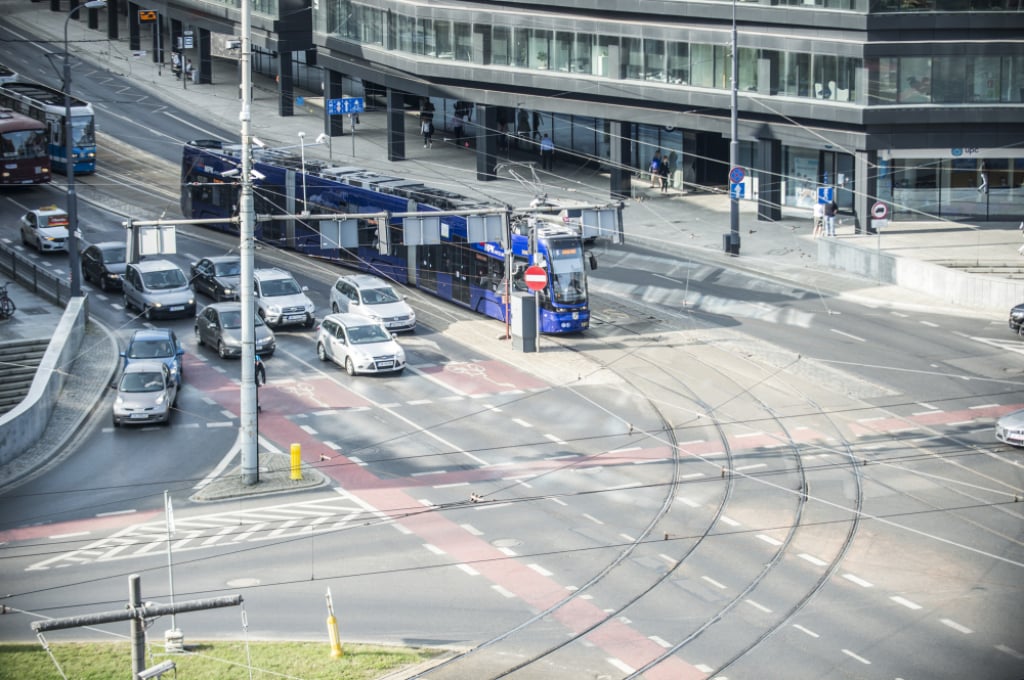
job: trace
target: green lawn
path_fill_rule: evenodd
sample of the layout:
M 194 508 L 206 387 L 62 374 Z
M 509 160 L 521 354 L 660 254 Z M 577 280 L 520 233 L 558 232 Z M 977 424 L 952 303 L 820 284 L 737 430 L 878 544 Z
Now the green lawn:
M 305 680 L 375 680 L 405 667 L 411 667 L 441 653 L 433 650 L 390 648 L 367 645 L 344 645 L 342 658 L 331 658 L 329 643 L 293 642 L 251 642 L 247 649 L 244 642 L 216 642 L 188 641 L 185 654 L 164 655 L 162 646 L 147 648 L 146 667 L 171 659 L 176 663 L 179 678 L 194 680 L 300 679 Z M 109 680 L 131 677 L 131 652 L 129 643 L 65 643 L 49 641 L 50 649 L 69 680 Z M 38 644 L 0 644 L 0 680 L 61 680 L 62 676 L 45 650 Z M 162 676 L 166 680 L 173 680 L 176 674 L 172 671 Z

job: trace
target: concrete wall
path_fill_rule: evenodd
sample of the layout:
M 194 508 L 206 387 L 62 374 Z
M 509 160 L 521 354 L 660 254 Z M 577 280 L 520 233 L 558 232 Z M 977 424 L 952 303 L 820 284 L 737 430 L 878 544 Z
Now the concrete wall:
M 818 239 L 818 264 L 861 276 L 872 282 L 887 285 L 891 284 L 933 296 L 952 305 L 1005 314 L 1014 306 L 1024 301 L 1024 281 L 966 273 L 927 262 L 902 258 L 869 247 L 834 239 Z
M 51 418 L 55 405 L 60 396 L 66 375 L 65 368 L 70 365 L 79 352 L 88 318 L 85 298 L 78 297 L 69 302 L 39 366 L 29 392 L 23 401 L 11 411 L 0 417 L 0 464 L 6 464 L 25 451 L 39 439 Z

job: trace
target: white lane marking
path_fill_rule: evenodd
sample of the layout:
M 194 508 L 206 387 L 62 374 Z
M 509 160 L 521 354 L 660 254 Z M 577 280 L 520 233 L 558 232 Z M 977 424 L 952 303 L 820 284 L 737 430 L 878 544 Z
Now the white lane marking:
M 206 428 L 222 428 L 233 427 L 233 422 L 213 422 L 211 423 L 206 423 Z
M 954 621 L 950 619 L 945 618 L 941 618 L 940 622 L 949 627 L 961 633 L 966 634 L 972 634 L 973 630 Z
M 473 535 L 478 536 L 483 535 L 483 532 L 477 529 L 473 526 L 467 523 L 459 524 L 464 530 Z
M 681 496 L 676 496 L 677 500 L 690 507 L 697 508 L 701 505 L 697 503 Z
M 641 486 L 642 483 L 636 482 L 634 483 L 629 483 L 615 486 L 611 486 L 606 488 L 607 491 L 613 491 L 626 489 L 633 488 Z
M 830 329 L 831 332 L 844 336 L 856 341 L 862 342 L 866 342 L 865 339 L 848 333 L 835 329 Z
M 682 474 L 681 479 L 689 479 L 698 478 L 704 476 L 704 473 L 690 473 L 692 474 L 683 475 Z
M 557 504 L 568 507 L 568 504 L 560 499 L 552 497 L 549 500 Z
M 456 487 L 469 486 L 469 482 L 456 482 L 454 483 L 445 484 L 439 485 L 435 485 L 431 488 L 437 489 L 441 489 L 452 488 Z
M 982 405 L 973 406 L 967 407 L 971 410 L 976 410 L 994 408 L 1001 406 L 998 404 L 984 404 Z
M 741 466 L 735 467 L 733 471 L 743 471 L 765 467 L 766 467 L 766 463 L 759 463 L 757 464 L 752 464 Z
M 709 673 L 714 670 L 712 667 L 705 664 L 696 664 L 694 667 L 704 673 Z
M 719 518 L 722 522 L 730 526 L 740 526 L 741 523 L 728 517 L 728 516 L 723 515 Z
M 635 538 L 627 534 L 621 533 L 618 535 L 628 542 L 634 542 Z
M 1003 644 L 995 645 L 995 649 L 1011 656 L 1015 658 L 1024 660 L 1024 654 L 1021 653 Z
M 498 550 L 507 556 L 512 557 L 516 557 L 519 555 L 515 551 L 510 548 L 506 547 L 499 547 Z
M 938 328 L 939 324 L 923 320 L 920 320 L 919 323 L 926 326 L 934 328 Z
M 436 555 L 443 555 L 446 553 L 442 549 L 432 544 L 423 544 L 424 548 Z
M 799 624 L 793 624 L 793 627 L 810 636 L 814 638 L 819 638 L 820 635 Z
M 763 534 L 759 534 L 755 537 L 761 540 L 774 546 L 778 546 L 782 545 L 782 542 L 769 536 Z
M 900 596 L 891 596 L 890 599 L 896 603 L 906 607 L 913 610 L 921 609 L 922 606 Z
M 754 437 L 762 436 L 765 434 L 761 431 L 752 432 L 740 434 L 734 436 L 735 439 L 740 439 Z
M 609 454 L 617 454 L 631 452 L 641 450 L 641 447 L 637 446 L 632 447 L 628 447 L 616 449 L 609 451 Z
M 814 556 L 805 553 L 801 553 L 799 557 L 817 566 L 826 566 L 828 563 Z
M 566 445 L 566 442 L 555 435 L 545 433 L 543 436 L 553 442 L 560 445 Z
M 745 600 L 748 604 L 761 611 L 765 613 L 771 613 L 773 610 L 750 599 Z
M 125 510 L 114 511 L 103 513 L 99 513 L 94 516 L 96 517 L 106 517 L 123 515 L 132 514 L 138 511 L 134 509 L 127 509 Z
M 583 517 L 584 517 L 599 525 L 605 525 L 603 524 L 605 523 L 589 514 L 585 513 L 583 513 Z
M 844 648 L 845 649 L 840 650 L 845 654 L 858 661 L 866 665 L 871 665 L 871 662 L 863 657 L 862 657 L 851 651 Z
M 160 111 L 165 115 L 177 121 L 182 124 L 197 130 L 208 136 L 208 138 L 216 138 L 229 143 L 232 140 L 225 139 L 221 136 L 207 130 L 181 118 L 167 111 Z
M 725 585 L 705 575 L 705 576 L 700 577 L 704 580 L 708 582 L 714 586 L 720 589 L 726 589 Z
M 616 668 L 623 673 L 628 674 L 634 673 L 635 669 L 631 667 L 617 658 L 610 657 L 606 660 Z
M 665 462 L 669 458 L 659 458 L 657 459 L 646 459 L 633 461 L 633 465 L 642 465 L 652 463 L 658 463 Z
M 678 564 L 676 559 L 661 553 L 657 555 L 671 565 Z
M 316 436 L 318 433 L 316 429 L 308 425 L 302 424 L 304 425 L 300 425 L 300 429 L 313 436 Z
M 670 648 L 671 644 L 662 638 L 661 637 L 652 635 L 648 638 L 660 646 L 664 648 Z
M 506 598 L 514 598 L 516 595 L 503 587 L 499 585 L 492 585 L 491 588 L 496 592 Z
M 411 477 L 418 477 L 434 475 L 446 474 L 448 470 L 436 470 L 432 471 L 416 472 L 410 474 Z
M 466 564 L 461 563 L 456 565 L 456 567 L 463 571 L 471 576 L 478 576 L 479 572 L 470 566 Z
M 873 584 L 852 574 L 844 574 L 843 578 L 862 587 L 867 588 L 873 587 Z
M 543 576 L 548 577 L 552 576 L 554 574 L 541 566 L 535 563 L 526 565 L 531 569 Z
M 518 418 L 513 418 L 512 421 L 518 425 L 525 428 L 532 428 L 533 426 L 525 420 Z
M 48 537 L 51 540 L 55 540 L 64 539 L 81 536 L 86 536 L 92 533 L 89 531 L 82 531 L 78 532 L 73 532 L 69 533 L 52 535 Z
M 208 405 L 215 405 L 218 403 L 213 399 L 205 396 L 201 397 L 201 398 L 204 403 Z
M 335 451 L 341 451 L 341 446 L 331 441 L 325 441 L 321 442 L 329 448 Z M 358 462 L 360 460 L 352 456 L 351 460 Z

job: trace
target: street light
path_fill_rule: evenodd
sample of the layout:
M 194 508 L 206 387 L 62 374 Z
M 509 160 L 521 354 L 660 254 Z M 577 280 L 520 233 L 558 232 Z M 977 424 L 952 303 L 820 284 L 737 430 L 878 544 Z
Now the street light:
M 72 17 L 82 8 L 95 9 L 106 7 L 106 0 L 89 0 L 83 4 L 71 8 L 66 17 L 64 27 L 63 85 L 65 104 L 65 168 L 67 183 L 67 208 L 69 227 L 68 246 L 70 275 L 70 297 L 78 297 L 82 296 L 81 283 L 81 273 L 78 248 L 78 239 L 77 198 L 75 188 L 75 166 L 73 148 L 73 131 L 71 111 L 71 78 L 69 56 L 68 25 Z

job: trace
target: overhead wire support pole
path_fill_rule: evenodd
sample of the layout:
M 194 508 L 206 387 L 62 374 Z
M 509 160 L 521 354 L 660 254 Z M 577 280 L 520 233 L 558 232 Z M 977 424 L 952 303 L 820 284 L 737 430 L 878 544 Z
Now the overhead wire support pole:
M 730 161 L 730 172 L 739 165 L 738 114 L 738 42 L 736 14 L 737 10 L 737 0 L 732 1 L 732 18 L 731 41 L 732 46 L 731 75 L 731 113 L 730 130 L 731 138 L 729 150 Z M 732 191 L 730 178 L 730 253 L 738 256 L 740 245 L 740 234 L 739 197 L 737 192 Z
M 242 100 L 240 113 L 242 154 L 240 172 L 241 189 L 239 207 L 240 233 L 241 369 L 240 408 L 240 429 L 241 471 L 243 484 L 251 486 L 259 482 L 257 403 L 255 372 L 254 240 L 255 222 L 252 177 L 252 149 L 253 139 L 251 127 L 252 104 L 251 71 L 251 0 L 241 0 L 241 51 L 240 55 Z

